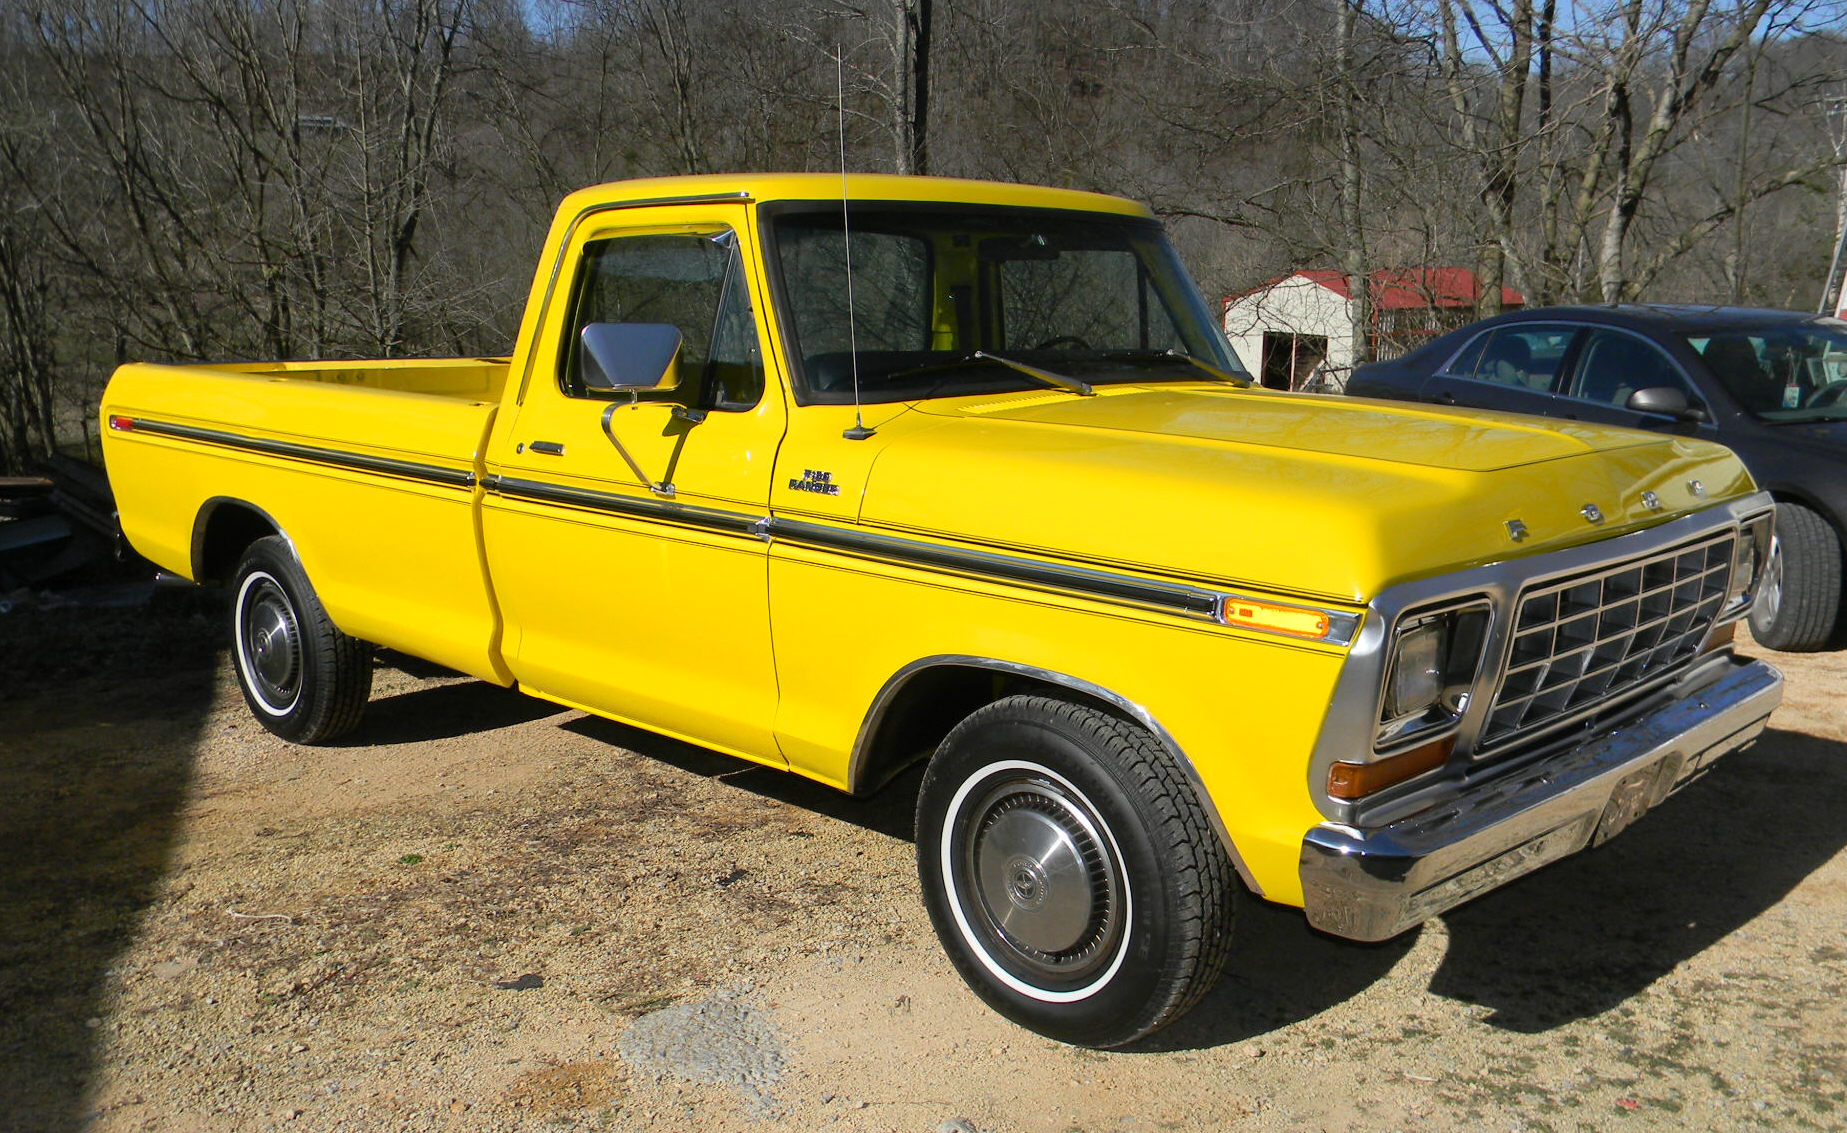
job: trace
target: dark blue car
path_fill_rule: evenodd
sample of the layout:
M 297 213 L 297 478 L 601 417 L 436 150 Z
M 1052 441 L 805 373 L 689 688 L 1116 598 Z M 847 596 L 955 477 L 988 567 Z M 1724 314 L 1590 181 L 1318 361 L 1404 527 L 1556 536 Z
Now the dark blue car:
M 1847 646 L 1847 617 L 1843 617 L 1843 533 L 1847 531 L 1847 321 L 1791 311 L 1664 305 L 1620 305 L 1526 309 L 1483 321 L 1445 335 L 1402 357 L 1358 367 L 1345 389 L 1351 395 L 1510 411 L 1680 433 L 1716 441 L 1732 448 L 1779 505 L 1773 554 L 1750 622 L 1757 640 L 1775 649 L 1806 651 Z

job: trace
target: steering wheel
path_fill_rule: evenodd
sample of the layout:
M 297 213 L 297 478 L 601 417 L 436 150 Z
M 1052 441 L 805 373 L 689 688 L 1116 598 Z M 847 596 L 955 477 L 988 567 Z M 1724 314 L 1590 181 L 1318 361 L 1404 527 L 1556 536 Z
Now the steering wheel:
M 1035 345 L 1032 349 L 1037 350 L 1047 350 L 1061 347 L 1088 351 L 1093 349 L 1084 338 L 1074 335 L 1061 335 L 1046 340 Z
M 1842 402 L 1843 398 L 1847 396 L 1847 380 L 1837 380 L 1824 385 L 1811 396 L 1806 407 L 1813 408 L 1832 406 Z

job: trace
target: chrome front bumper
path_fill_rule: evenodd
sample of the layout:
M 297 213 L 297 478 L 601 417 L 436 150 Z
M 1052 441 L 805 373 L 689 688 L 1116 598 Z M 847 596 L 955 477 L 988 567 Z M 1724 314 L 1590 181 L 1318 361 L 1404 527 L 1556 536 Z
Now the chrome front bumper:
M 1724 755 L 1754 741 L 1781 700 L 1783 676 L 1768 664 L 1725 657 L 1708 660 L 1682 683 L 1677 699 L 1566 751 L 1473 786 L 1462 797 L 1372 831 L 1326 822 L 1304 838 L 1299 867 L 1309 922 L 1320 930 L 1356 940 L 1381 941 L 1548 863 L 1609 838 Z

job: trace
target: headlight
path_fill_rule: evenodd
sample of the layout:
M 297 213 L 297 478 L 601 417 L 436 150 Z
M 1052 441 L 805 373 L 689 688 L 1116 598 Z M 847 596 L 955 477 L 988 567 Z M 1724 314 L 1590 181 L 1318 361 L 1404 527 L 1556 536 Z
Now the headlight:
M 1419 624 L 1399 634 L 1386 690 L 1385 716 L 1389 719 L 1421 712 L 1441 699 L 1445 686 L 1444 655 L 1448 626 L 1441 621 L 1434 619 Z
M 1461 719 L 1482 660 L 1490 609 L 1485 599 L 1437 610 L 1414 612 L 1401 619 L 1394 633 L 1382 693 L 1376 747 L 1385 748 L 1452 727 Z

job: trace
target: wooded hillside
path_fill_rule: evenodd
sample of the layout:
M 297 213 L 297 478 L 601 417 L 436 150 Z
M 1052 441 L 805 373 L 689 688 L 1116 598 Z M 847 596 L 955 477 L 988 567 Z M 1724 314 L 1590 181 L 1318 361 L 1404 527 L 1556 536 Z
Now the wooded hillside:
M 1847 81 L 1841 0 L 1035 0 L 209 0 L 9 0 L 0 7 L 0 473 L 74 441 L 108 369 L 126 359 L 320 358 L 507 351 L 544 226 L 559 196 L 589 182 L 663 173 L 838 168 L 837 105 L 844 101 L 849 168 L 995 178 L 1110 191 L 1152 202 L 1211 297 L 1305 266 L 1342 270 L 1460 264 L 1541 302 L 1638 298 L 1814 308 L 1821 296 L 1838 225 Z

